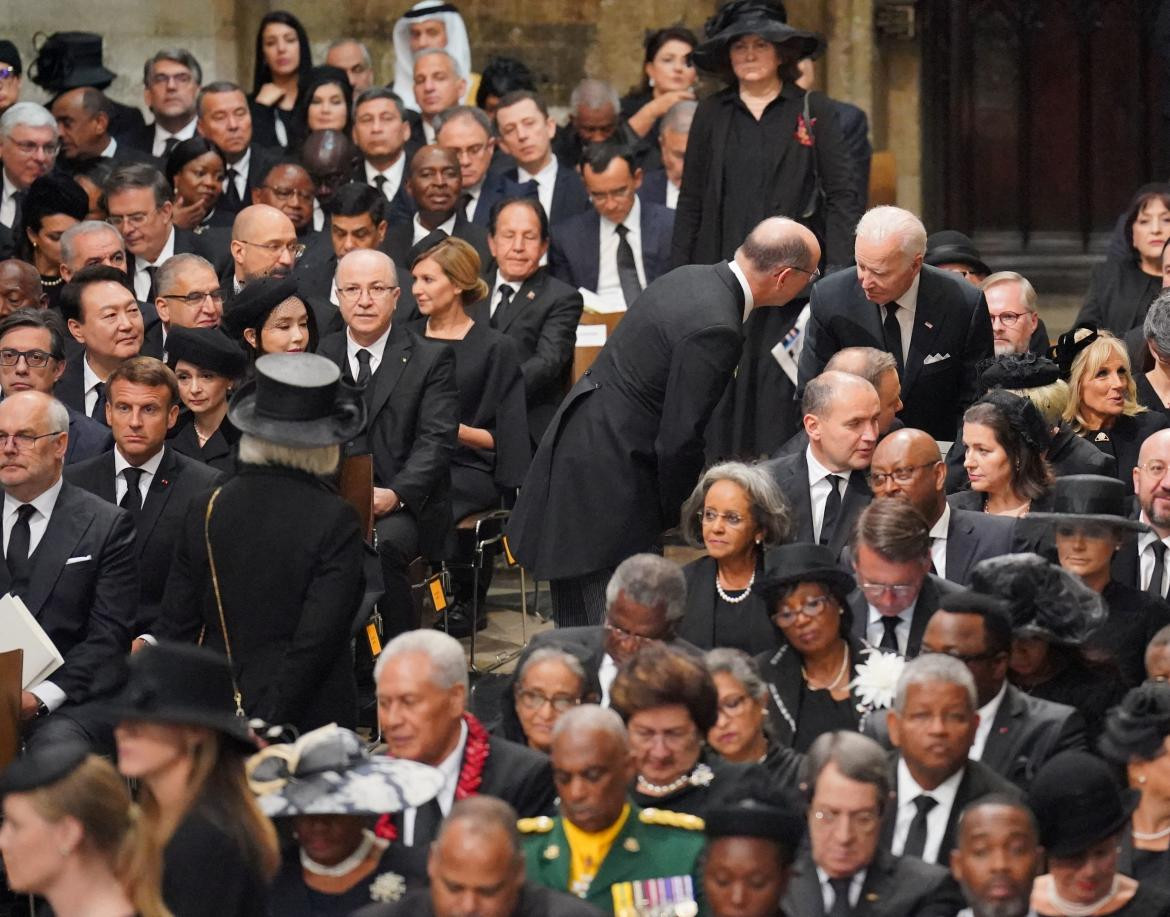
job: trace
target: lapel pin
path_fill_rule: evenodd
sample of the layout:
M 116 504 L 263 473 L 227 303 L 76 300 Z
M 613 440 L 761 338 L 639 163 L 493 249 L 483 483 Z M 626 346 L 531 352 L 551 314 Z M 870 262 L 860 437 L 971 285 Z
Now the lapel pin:
M 627 837 L 623 843 L 623 847 L 627 852 L 636 853 L 640 851 L 640 845 L 636 838 L 632 837 Z
M 560 851 L 557 845 L 553 844 L 546 847 L 543 853 L 544 859 L 549 861 L 557 859 L 560 855 Z
M 879 895 L 875 892 L 872 891 L 867 893 L 865 897 L 868 902 L 874 902 L 879 899 Z
M 1007 734 L 1009 730 L 1007 726 L 1001 726 L 998 731 L 999 731 L 999 734 Z
M 527 299 L 530 300 L 534 300 L 535 298 L 535 292 L 530 290 L 527 294 Z
M 924 321 L 924 324 L 927 329 L 929 329 L 933 330 L 933 326 L 934 327 L 932 323 L 928 321 Z

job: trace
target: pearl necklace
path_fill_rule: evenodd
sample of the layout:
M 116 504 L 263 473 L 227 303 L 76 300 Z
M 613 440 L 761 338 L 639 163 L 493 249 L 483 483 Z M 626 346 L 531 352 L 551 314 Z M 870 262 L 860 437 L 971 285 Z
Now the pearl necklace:
M 638 790 L 652 795 L 665 796 L 681 788 L 689 783 L 691 774 L 687 773 L 664 785 L 655 784 L 647 780 L 639 774 L 637 781 Z
M 364 830 L 362 840 L 356 850 L 350 855 L 337 864 L 330 866 L 318 863 L 310 858 L 302 848 L 300 852 L 300 859 L 302 867 L 307 871 L 315 875 L 335 877 L 346 875 L 355 869 L 368 857 L 376 842 L 375 836 L 370 830 Z
M 811 690 L 830 690 L 838 685 L 848 668 L 849 656 L 848 644 L 843 647 L 842 660 L 841 665 L 834 679 L 830 682 L 820 686 L 814 685 L 803 665 L 801 667 L 801 674 Z
M 1121 883 L 1120 877 L 1115 875 L 1109 892 L 1101 898 L 1087 904 L 1079 904 L 1067 901 L 1058 894 L 1054 880 L 1049 876 L 1049 897 L 1052 903 L 1060 913 L 1066 917 L 1088 917 L 1105 905 L 1117 894 Z
M 1156 840 L 1170 836 L 1170 826 L 1152 833 L 1140 832 L 1136 830 L 1132 830 L 1132 835 L 1136 840 L 1149 841 Z
M 755 581 L 756 573 L 754 569 L 747 585 L 739 595 L 735 597 L 731 597 L 724 589 L 721 585 L 718 572 L 717 573 L 715 586 L 718 596 L 725 602 L 731 604 L 737 604 L 746 600 L 750 594 Z

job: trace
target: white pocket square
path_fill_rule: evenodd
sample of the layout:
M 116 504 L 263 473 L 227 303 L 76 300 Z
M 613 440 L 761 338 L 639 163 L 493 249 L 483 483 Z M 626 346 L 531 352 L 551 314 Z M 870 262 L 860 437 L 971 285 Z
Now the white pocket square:
M 84 555 L 70 558 L 66 561 L 66 565 L 70 565 L 87 561 L 92 560 L 92 555 Z
M 944 354 L 940 354 L 936 353 L 925 357 L 923 364 L 925 366 L 944 361 L 951 357 L 950 353 Z

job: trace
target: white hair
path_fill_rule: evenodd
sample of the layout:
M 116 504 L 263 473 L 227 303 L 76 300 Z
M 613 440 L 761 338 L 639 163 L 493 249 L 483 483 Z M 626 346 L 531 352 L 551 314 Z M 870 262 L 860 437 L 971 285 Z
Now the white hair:
M 50 397 L 47 409 L 47 417 L 53 433 L 68 433 L 69 429 L 69 414 L 67 409 L 63 403 L 56 398 Z
M 29 102 L 18 102 L 9 107 L 0 119 L 0 138 L 8 138 L 15 127 L 22 126 L 37 128 L 51 128 L 55 139 L 58 134 L 58 128 L 56 120 L 50 111 L 40 104 Z
M 61 262 L 74 269 L 73 260 L 76 254 L 75 245 L 76 240 L 83 236 L 94 234 L 107 234 L 117 239 L 119 244 L 124 248 L 124 241 L 119 231 L 107 222 L 95 220 L 86 220 L 72 226 L 65 230 L 60 239 L 61 253 Z M 74 268 L 80 270 L 80 266 Z
M 571 708 L 560 716 L 554 725 L 551 737 L 554 742 L 561 734 L 568 732 L 582 732 L 586 730 L 595 730 L 611 734 L 624 748 L 628 742 L 626 727 L 620 715 L 612 709 L 594 704 L 582 704 Z
M 896 238 L 902 251 L 912 258 L 925 253 L 927 241 L 927 232 L 921 220 L 911 212 L 898 207 L 883 205 L 868 210 L 858 223 L 855 234 L 858 239 L 879 243 L 891 238 Z
M 421 653 L 427 656 L 432 666 L 432 682 L 441 689 L 446 690 L 461 684 L 466 691 L 469 685 L 466 661 L 463 648 L 459 641 L 445 633 L 433 630 L 419 629 L 405 632 L 394 638 L 385 646 L 376 663 L 374 674 L 375 682 L 379 679 L 381 673 L 393 658 L 413 653 Z
M 463 70 L 462 65 L 456 57 L 445 49 L 437 48 L 430 48 L 421 50 L 415 55 L 413 65 L 417 67 L 418 62 L 428 56 L 441 55 L 445 57 L 450 61 L 453 72 L 457 79 L 465 79 L 467 75 Z
M 340 446 L 336 444 L 321 446 L 294 446 L 276 443 L 253 434 L 242 434 L 238 446 L 238 457 L 240 462 L 253 465 L 290 467 L 320 477 L 328 476 L 336 471 L 340 460 Z
M 965 664 L 952 656 L 936 653 L 927 653 L 916 657 L 906 663 L 897 682 L 894 709 L 899 715 L 904 714 L 908 691 L 911 686 L 937 683 L 957 685 L 964 689 L 968 696 L 972 710 L 977 709 L 977 690 L 973 677 Z
M 619 92 L 609 83 L 600 79 L 587 78 L 580 81 L 571 92 L 570 101 L 570 107 L 574 112 L 580 107 L 591 110 L 597 110 L 609 105 L 616 114 L 620 113 L 621 107 Z

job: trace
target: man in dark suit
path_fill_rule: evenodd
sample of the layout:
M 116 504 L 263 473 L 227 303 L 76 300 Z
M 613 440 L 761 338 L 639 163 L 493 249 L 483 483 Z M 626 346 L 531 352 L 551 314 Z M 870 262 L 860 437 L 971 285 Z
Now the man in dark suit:
M 898 751 L 891 760 L 895 793 L 883 816 L 880 845 L 896 856 L 914 856 L 928 863 L 946 864 L 956 843 L 959 816 L 969 802 L 993 792 L 1019 795 L 1014 786 L 985 765 L 968 757 L 977 730 L 976 689 L 972 676 L 962 662 L 947 656 L 928 654 L 908 661 L 899 679 L 894 707 L 887 716 L 890 738 Z
M 144 64 L 144 99 L 154 118 L 153 123 L 122 134 L 118 139 L 128 147 L 163 162 L 177 144 L 196 135 L 196 98 L 202 82 L 202 69 L 197 59 L 185 48 L 171 48 L 158 51 Z
M 339 259 L 351 251 L 358 249 L 378 249 L 384 240 L 387 230 L 387 211 L 390 206 L 383 195 L 367 184 L 354 181 L 341 186 L 330 200 L 330 219 L 327 234 L 330 241 L 328 247 L 321 247 L 313 254 L 308 253 L 298 261 L 294 271 L 300 292 L 319 300 L 324 300 L 336 306 L 338 302 L 334 280 Z M 320 330 L 323 335 L 340 329 L 341 319 L 337 312 L 335 327 Z
M 5 491 L 3 520 L 5 564 L 0 568 L 0 591 L 20 597 L 64 658 L 64 664 L 39 684 L 21 694 L 20 713 L 30 748 L 68 740 L 81 740 L 98 749 L 113 750 L 110 724 L 85 704 L 108 698 L 125 681 L 125 664 L 138 597 L 133 524 L 127 512 L 61 480 L 69 419 L 62 405 L 39 391 L 14 392 L 0 403 L 0 429 L 4 440 L 0 463 L 0 483 Z
M 314 210 L 316 203 L 316 189 L 311 177 L 302 164 L 289 161 L 278 161 L 271 166 L 259 185 L 252 189 L 251 204 L 266 204 L 279 210 L 287 216 L 294 225 L 299 239 L 311 250 L 325 240 L 323 233 L 317 232 L 314 226 Z
M 952 853 L 950 864 L 952 874 L 959 883 L 969 908 L 960 914 L 1029 914 L 1034 881 L 1041 869 L 1043 851 L 1040 847 L 1035 816 L 1023 801 L 993 794 L 968 804 L 961 815 L 958 845 Z
M 854 519 L 872 498 L 865 477 L 876 441 L 880 408 L 879 397 L 871 384 L 861 377 L 837 371 L 829 371 L 812 380 L 806 388 L 802 400 L 803 424 L 809 439 L 808 447 L 799 453 L 769 460 L 760 466 L 771 475 L 787 498 L 793 515 L 794 540 L 828 545 L 836 555 L 848 541 Z
M 0 223 L 11 229 L 19 226 L 24 193 L 36 178 L 47 173 L 54 167 L 58 148 L 58 130 L 55 118 L 45 107 L 32 102 L 16 102 L 4 112 L 0 127 L 0 134 L 4 142 L 0 143 Z
M 107 417 L 116 444 L 113 450 L 68 468 L 66 480 L 129 512 L 135 524 L 141 589 L 135 635 L 152 634 L 159 612 L 175 546 L 191 503 L 211 490 L 221 476 L 209 466 L 180 454 L 165 445 L 167 432 L 174 424 L 179 414 L 179 389 L 173 373 L 154 357 L 138 357 L 121 364 L 108 379 Z
M 196 100 L 197 132 L 216 145 L 224 155 L 226 167 L 223 190 L 216 207 L 230 213 L 236 213 L 250 203 L 252 189 L 261 184 L 274 157 L 271 152 L 253 142 L 253 123 L 247 99 L 242 89 L 236 84 L 226 81 L 216 81 L 200 89 Z
M 155 303 L 160 321 L 145 332 L 143 354 L 164 356 L 167 336 L 173 327 L 199 327 L 214 328 L 219 326 L 223 315 L 224 299 L 216 269 L 211 263 L 201 256 L 193 253 L 181 253 L 168 258 L 159 268 L 156 274 L 156 294 Z
M 813 285 L 805 342 L 800 355 L 798 384 L 802 386 L 818 374 L 834 353 L 847 346 L 870 346 L 889 351 L 898 361 L 904 407 L 899 418 L 908 426 L 922 429 L 943 442 L 955 440 L 962 412 L 977 396 L 977 364 L 993 354 L 991 325 L 985 301 L 977 289 L 948 273 L 922 264 L 927 233 L 916 216 L 897 207 L 880 207 L 870 210 L 858 225 L 855 246 L 856 270 L 840 271 Z
M 864 110 L 850 103 L 837 99 L 825 97 L 831 108 L 841 135 L 843 151 L 852 161 L 856 184 L 857 201 L 864 205 L 869 199 L 869 189 L 872 155 L 873 151 L 869 136 L 869 121 Z M 815 64 L 812 58 L 804 58 L 799 62 L 800 76 L 795 83 L 807 92 L 815 90 Z
M 64 342 L 65 332 L 63 322 L 54 310 L 37 309 L 20 309 L 0 319 L 0 390 L 5 397 L 17 392 L 33 390 L 52 396 L 54 386 L 65 371 L 66 363 Z M 79 411 L 66 407 L 69 417 L 68 443 L 64 459 L 66 466 L 96 456 L 112 448 L 113 440 L 109 429 Z
M 305 250 L 290 219 L 278 209 L 265 204 L 254 204 L 238 212 L 233 222 L 230 248 L 232 264 L 224 277 L 224 291 L 230 301 L 247 283 L 262 277 L 287 277 Z
M 469 221 L 486 228 L 494 205 L 504 197 L 501 180 L 491 170 L 496 144 L 490 119 L 480 109 L 470 106 L 455 106 L 439 114 L 436 119 L 436 143 L 455 153 L 461 168 L 463 211 Z
M 90 87 L 79 87 L 60 94 L 51 102 L 51 110 L 57 121 L 61 142 L 61 156 L 59 167 L 72 174 L 82 166 L 100 158 L 115 164 L 134 162 L 158 162 L 153 157 L 128 146 L 121 146 L 112 134 L 110 128 L 113 110 L 110 102 L 100 90 Z
M 613 307 L 630 308 L 647 284 L 654 281 L 668 269 L 670 244 L 673 228 L 673 212 L 661 205 L 641 201 L 636 193 L 643 177 L 629 150 L 616 144 L 597 144 L 589 147 L 584 153 L 583 178 L 593 204 L 590 210 L 561 222 L 550 247 L 549 263 L 551 273 L 570 285 L 595 294 Z
M 503 173 L 504 182 L 503 193 L 508 196 L 535 193 L 549 217 L 550 224 L 555 230 L 562 221 L 590 209 L 590 201 L 580 177 L 575 171 L 559 162 L 552 152 L 551 143 L 557 127 L 545 104 L 536 94 L 525 90 L 516 90 L 501 97 L 496 113 L 498 132 L 503 149 L 516 160 L 517 167 Z
M 944 867 L 927 864 L 913 857 L 898 857 L 879 847 L 878 825 L 889 802 L 890 788 L 885 751 L 871 738 L 843 731 L 821 735 L 810 747 L 805 765 L 810 802 L 808 816 L 809 846 L 798 855 L 783 904 L 784 913 L 793 917 L 822 917 L 826 914 L 859 917 L 952 917 L 963 904 L 958 886 Z
M 946 595 L 958 589 L 952 583 L 929 574 L 931 562 L 928 529 L 921 515 L 906 501 L 879 500 L 870 504 L 858 516 L 849 553 L 858 588 L 850 597 L 854 634 L 861 640 L 884 651 L 910 657 L 918 655 L 927 623 Z
M 353 139 L 363 158 L 350 177 L 354 181 L 365 183 L 383 195 L 389 208 L 389 218 L 396 222 L 407 220 L 413 215 L 415 206 L 406 189 L 405 173 L 407 164 L 424 141 L 420 138 L 412 138 L 410 126 L 405 119 L 406 110 L 397 94 L 385 87 L 372 87 L 357 95 L 354 105 Z
M 955 583 L 969 585 L 970 570 L 982 560 L 1012 552 L 1015 539 L 1016 522 L 1012 518 L 952 508 L 946 499 L 946 469 L 934 439 L 922 430 L 902 429 L 889 434 L 876 447 L 870 467 L 870 485 L 876 498 L 901 498 L 909 502 L 925 519 L 929 529 L 932 572 Z
M 454 355 L 448 345 L 422 338 L 404 327 L 392 326 L 399 281 L 390 258 L 380 252 L 362 249 L 351 252 L 340 260 L 337 275 L 338 294 L 346 329 L 323 338 L 317 351 L 340 365 L 345 380 L 363 389 L 368 417 L 365 445 L 373 458 L 375 524 L 386 595 L 381 604 L 387 633 L 393 635 L 416 626 L 406 568 L 418 557 L 441 557 L 453 522 L 450 504 L 450 459 L 455 447 L 458 425 L 458 393 L 456 388 Z
M 1085 720 L 1075 708 L 1027 695 L 1006 682 L 1013 627 L 1007 611 L 997 599 L 976 592 L 966 591 L 944 596 L 940 607 L 931 617 L 922 639 L 923 653 L 944 653 L 964 662 L 976 683 L 979 723 L 969 755 L 1026 791 L 1039 768 L 1058 752 L 1086 747 Z
M 1113 578 L 1124 585 L 1141 589 L 1156 598 L 1166 599 L 1169 585 L 1167 549 L 1170 545 L 1170 443 L 1170 430 L 1159 430 L 1150 435 L 1141 445 L 1138 464 L 1133 471 L 1133 483 L 1140 520 L 1151 528 L 1150 532 L 1140 534 L 1136 540 L 1127 540 L 1115 554 L 1112 565 Z
M 549 244 L 547 215 L 533 198 L 502 199 L 493 209 L 489 222 L 489 246 L 495 267 L 483 273 L 490 294 L 470 308 L 469 313 L 476 322 L 485 322 L 513 339 L 519 349 L 528 410 L 528 426 L 534 449 L 538 444 L 568 386 L 575 345 L 576 329 L 583 310 L 582 294 L 554 277 L 540 266 Z
M 508 527 L 512 552 L 534 574 L 553 581 L 554 612 L 560 625 L 599 623 L 604 609 L 604 588 L 614 567 L 624 558 L 655 546 L 664 530 L 676 524 L 681 505 L 693 487 L 703 463 L 703 430 L 743 351 L 742 323 L 753 307 L 785 304 L 804 286 L 804 276 L 819 260 L 819 245 L 809 231 L 783 218 L 770 218 L 754 229 L 731 263 L 679 268 L 652 284 L 609 339 L 594 365 L 570 391 L 553 419 L 532 462 Z M 622 513 L 598 512 L 603 506 L 622 506 Z
M 690 129 L 698 103 L 692 100 L 684 100 L 674 104 L 663 118 L 659 128 L 658 143 L 662 168 L 646 169 L 639 195 L 643 200 L 665 206 L 674 211 L 677 206 Z

